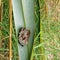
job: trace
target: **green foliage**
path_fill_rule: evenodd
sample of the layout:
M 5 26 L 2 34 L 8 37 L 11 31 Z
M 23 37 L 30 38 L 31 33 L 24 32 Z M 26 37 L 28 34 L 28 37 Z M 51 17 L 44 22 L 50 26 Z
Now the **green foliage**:
M 5 39 L 4 40 L 6 41 L 4 42 L 4 46 L 6 46 L 6 44 L 9 44 L 9 41 L 8 40 L 9 40 L 9 27 L 10 25 L 9 25 L 9 1 L 8 0 L 3 0 L 3 18 L 2 18 L 2 22 L 0 22 L 0 25 L 2 28 L 1 32 Z M 16 31 L 15 31 L 15 25 L 14 25 L 14 21 L 13 21 L 13 34 L 12 34 L 12 51 L 13 51 L 13 60 L 17 60 L 18 57 L 18 47 L 17 48 Z M 37 9 L 35 10 L 36 14 L 38 14 L 38 15 L 36 15 L 36 19 L 35 20 L 36 20 L 36 27 L 38 27 L 38 28 L 36 28 L 36 33 L 35 34 L 37 35 L 35 37 L 38 35 L 38 32 L 39 32 L 39 5 L 38 5 L 38 1 L 36 0 L 36 2 L 35 3 L 37 2 L 37 5 L 35 4 L 36 6 L 35 8 Z M 0 48 L 0 51 L 3 51 L 6 50 L 9 51 L 9 49 L 3 47 L 2 48 Z M 40 43 L 38 42 L 38 43 Z M 2 37 L 2 36 L 1 36 Z M 7 37 L 7 38 L 6 37 Z M 2 39 L 1 39 L 2 40 Z M 38 40 L 38 39 L 37 40 Z M 37 51 L 37 50 L 36 51 Z M 38 59 L 38 58 L 37 59 Z

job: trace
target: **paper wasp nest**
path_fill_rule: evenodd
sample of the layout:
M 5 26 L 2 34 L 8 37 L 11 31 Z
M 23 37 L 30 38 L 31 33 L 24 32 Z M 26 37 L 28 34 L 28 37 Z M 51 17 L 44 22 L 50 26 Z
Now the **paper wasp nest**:
M 28 44 L 28 40 L 30 35 L 30 30 L 27 29 L 23 27 L 21 28 L 20 28 L 18 36 L 18 41 L 21 46 L 27 45 Z

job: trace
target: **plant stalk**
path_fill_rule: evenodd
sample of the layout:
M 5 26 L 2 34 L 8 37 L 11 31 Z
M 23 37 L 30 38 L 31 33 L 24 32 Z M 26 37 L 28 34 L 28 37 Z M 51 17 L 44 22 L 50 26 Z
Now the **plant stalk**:
M 34 0 L 30 1 L 32 0 L 12 0 L 13 9 L 14 19 L 16 31 L 17 37 L 17 41 L 18 39 L 18 32 L 21 27 L 26 27 L 26 29 L 30 30 L 31 33 L 28 41 L 28 45 L 23 46 L 23 48 L 18 42 L 18 48 L 19 56 L 19 60 L 30 60 L 32 49 L 34 38 L 35 22 L 34 19 Z

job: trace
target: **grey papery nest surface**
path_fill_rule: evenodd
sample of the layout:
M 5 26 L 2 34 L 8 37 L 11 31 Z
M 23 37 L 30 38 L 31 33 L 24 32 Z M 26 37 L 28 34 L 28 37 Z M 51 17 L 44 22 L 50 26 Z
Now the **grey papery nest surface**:
M 28 42 L 30 34 L 30 30 L 27 29 L 23 27 L 21 28 L 20 28 L 18 36 L 18 40 L 19 44 L 23 46 L 28 44 Z

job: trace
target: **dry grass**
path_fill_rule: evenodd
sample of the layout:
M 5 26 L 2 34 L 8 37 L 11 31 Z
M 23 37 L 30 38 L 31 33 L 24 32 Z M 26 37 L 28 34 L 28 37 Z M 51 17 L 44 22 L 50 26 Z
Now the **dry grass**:
M 44 3 L 41 7 L 41 11 L 40 9 L 41 13 L 41 17 L 42 21 L 41 19 L 42 31 L 42 38 L 44 41 L 48 41 L 44 44 L 45 46 L 44 45 L 45 49 L 45 50 L 48 60 L 59 60 L 60 59 L 59 55 L 60 56 L 58 53 L 60 53 L 59 50 L 60 52 L 60 41 L 59 43 L 60 39 L 60 34 L 59 36 L 60 32 L 59 29 L 60 31 L 60 0 L 50 0 L 46 1 L 48 0 L 43 0 Z
M 40 56 L 42 55 L 46 55 L 44 56 L 48 59 L 46 60 L 60 60 L 60 0 L 40 0 L 40 7 L 39 9 L 39 4 L 38 0 L 35 0 L 35 14 L 36 18 L 35 23 L 36 21 L 36 27 L 39 27 L 37 28 L 36 28 L 35 37 L 33 49 L 32 56 L 32 60 L 40 60 Z M 8 60 L 9 58 L 8 59 L 9 55 L 9 39 L 10 31 L 10 27 L 8 26 L 10 26 L 9 22 L 10 24 L 9 19 L 9 7 L 8 0 L 3 0 L 3 9 L 2 7 L 3 11 L 3 13 L 2 17 L 3 15 L 2 22 L 0 22 L 0 26 L 2 27 L 2 31 L 1 29 L 0 34 L 2 33 L 2 36 L 0 35 L 1 38 L 0 39 L 1 43 L 0 41 L 1 44 L 0 47 L 1 45 L 0 50 L 0 59 L 3 60 Z M 16 41 L 17 43 L 16 39 L 16 35 L 15 31 L 14 20 L 13 23 L 12 21 L 13 25 L 12 28 L 13 26 L 12 33 L 12 39 L 11 37 L 12 41 L 12 44 L 13 42 L 12 47 L 12 52 L 13 56 L 12 54 L 12 60 L 18 60 L 18 50 L 17 45 Z M 43 46 L 45 50 L 46 51 L 42 54 L 40 54 L 40 47 Z M 40 37 L 43 41 L 44 42 L 40 44 Z M 40 21 L 42 22 L 41 23 L 40 25 L 42 26 L 41 30 L 39 26 Z M 41 37 L 38 35 L 42 34 Z M 39 18 L 40 20 L 39 22 Z

